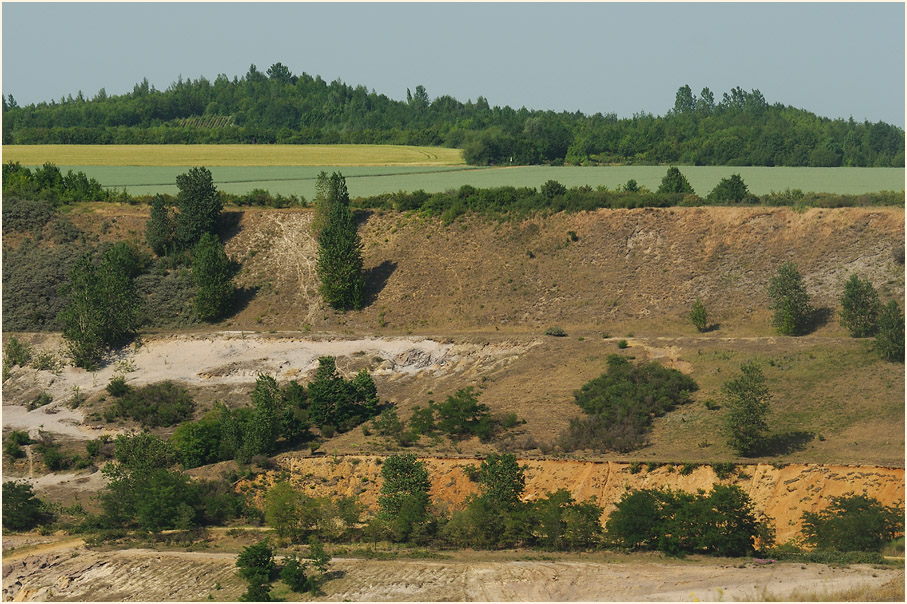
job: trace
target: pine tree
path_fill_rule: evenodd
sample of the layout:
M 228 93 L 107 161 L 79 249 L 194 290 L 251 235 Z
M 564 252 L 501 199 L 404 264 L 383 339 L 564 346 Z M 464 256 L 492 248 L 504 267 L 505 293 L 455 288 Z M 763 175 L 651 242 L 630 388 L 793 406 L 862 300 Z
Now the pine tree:
M 318 235 L 319 245 L 316 268 L 321 283 L 320 291 L 324 299 L 331 307 L 340 310 L 361 308 L 364 302 L 365 286 L 361 251 L 362 247 L 354 217 L 349 206 L 350 202 L 345 180 L 341 174 L 334 172 L 329 179 L 326 198 L 316 209 L 316 223 L 323 225 Z

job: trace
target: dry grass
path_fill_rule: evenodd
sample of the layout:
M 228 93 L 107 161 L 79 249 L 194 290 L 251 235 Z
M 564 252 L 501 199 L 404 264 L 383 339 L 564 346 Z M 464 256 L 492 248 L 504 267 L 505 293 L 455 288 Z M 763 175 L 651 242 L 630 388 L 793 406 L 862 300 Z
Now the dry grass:
M 40 165 L 48 161 L 58 165 L 91 166 L 191 166 L 195 165 L 216 166 L 434 166 L 465 165 L 460 149 L 387 145 L 4 145 L 3 150 L 3 162 L 13 161 L 26 165 Z
M 795 591 L 782 597 L 774 597 L 767 594 L 763 601 L 819 602 L 905 602 L 905 581 L 904 572 L 899 576 L 879 587 L 866 585 L 841 591 L 830 591 L 800 590 Z

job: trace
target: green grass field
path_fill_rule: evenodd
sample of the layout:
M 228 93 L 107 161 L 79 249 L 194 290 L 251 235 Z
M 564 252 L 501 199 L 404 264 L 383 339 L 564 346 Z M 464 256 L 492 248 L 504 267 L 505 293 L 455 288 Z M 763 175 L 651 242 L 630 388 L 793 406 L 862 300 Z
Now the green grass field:
M 369 196 L 401 190 L 439 192 L 469 184 L 476 187 L 519 186 L 539 187 L 551 178 L 567 186 L 602 185 L 615 189 L 632 179 L 652 190 L 657 189 L 667 168 L 658 166 L 594 167 L 557 167 L 535 166 L 506 168 L 432 167 L 370 167 L 324 166 L 312 167 L 245 166 L 210 168 L 219 189 L 240 195 L 256 188 L 265 189 L 274 194 L 297 194 L 311 200 L 315 193 L 315 178 L 320 171 L 339 170 L 345 176 L 351 197 Z M 903 168 L 770 168 L 748 167 L 680 167 L 696 192 L 704 197 L 722 178 L 739 173 L 752 193 L 760 195 L 789 188 L 815 192 L 858 194 L 886 190 L 903 191 L 905 172 Z M 168 167 L 119 167 L 72 165 L 60 165 L 61 169 L 81 170 L 108 187 L 127 190 L 131 194 L 176 193 L 175 176 L 188 170 L 190 166 Z

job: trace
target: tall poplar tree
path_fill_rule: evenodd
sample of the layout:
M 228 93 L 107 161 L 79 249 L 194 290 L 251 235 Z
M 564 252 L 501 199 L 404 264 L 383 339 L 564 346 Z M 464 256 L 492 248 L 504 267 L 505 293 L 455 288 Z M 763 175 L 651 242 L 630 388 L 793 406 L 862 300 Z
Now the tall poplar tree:
M 316 268 L 320 282 L 320 292 L 327 303 L 334 308 L 340 310 L 361 308 L 364 302 L 365 286 L 362 255 L 362 245 L 354 218 L 349 206 L 350 201 L 344 177 L 336 172 L 329 177 L 323 201 L 316 206 L 315 223 L 321 227 L 317 235 L 319 245 Z

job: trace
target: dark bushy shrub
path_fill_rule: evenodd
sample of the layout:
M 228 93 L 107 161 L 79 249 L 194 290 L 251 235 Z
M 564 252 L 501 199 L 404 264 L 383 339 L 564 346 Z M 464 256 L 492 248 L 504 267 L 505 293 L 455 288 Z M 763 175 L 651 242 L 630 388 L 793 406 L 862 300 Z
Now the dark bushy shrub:
M 486 440 L 492 436 L 494 431 L 494 424 L 488 407 L 478 402 L 478 397 L 471 386 L 458 391 L 436 406 L 438 417 L 437 427 L 441 431 L 453 437 L 477 436 L 482 440 Z
M 743 556 L 753 553 L 757 539 L 763 547 L 772 543 L 773 532 L 765 520 L 757 517 L 750 499 L 739 487 L 716 485 L 708 495 L 702 493 L 695 495 L 679 491 L 648 489 L 633 491 L 624 495 L 617 504 L 606 524 L 607 535 L 614 544 L 631 549 L 646 549 L 663 551 L 675 555 L 690 553 L 707 553 L 726 556 Z
M 115 404 L 115 409 L 119 415 L 132 418 L 147 427 L 163 427 L 176 425 L 189 419 L 194 411 L 194 402 L 186 389 L 170 381 L 165 381 L 130 390 L 121 397 Z
M 612 449 L 625 452 L 641 446 L 652 417 L 659 416 L 679 405 L 689 402 L 691 393 L 698 388 L 693 380 L 676 370 L 666 368 L 655 362 L 634 365 L 620 355 L 613 354 L 608 356 L 608 372 L 584 385 L 575 395 L 576 402 L 590 417 L 573 420 L 567 432 L 562 439 L 562 445 L 571 448 L 590 448 L 600 451 Z
M 2 207 L 2 231 L 4 235 L 15 232 L 30 232 L 34 234 L 39 234 L 46 224 L 52 220 L 56 213 L 53 205 L 45 201 L 22 199 L 15 197 L 4 197 Z
M 86 248 L 76 244 L 66 244 L 53 247 L 39 246 L 28 240 L 15 249 L 3 249 L 2 292 L 2 319 L 4 331 L 59 331 L 62 326 L 57 317 L 65 307 L 67 300 L 60 292 L 61 285 L 65 283 L 75 262 L 84 252 Z
M 904 530 L 904 512 L 901 508 L 884 506 L 878 500 L 862 495 L 834 497 L 830 506 L 819 512 L 804 512 L 802 517 L 803 525 L 802 530 L 806 543 L 823 550 L 877 552 Z
M 125 383 L 125 376 L 115 376 L 110 381 L 106 387 L 106 391 L 111 395 L 115 397 L 122 397 L 128 393 L 133 389 Z
M 2 521 L 4 529 L 13 530 L 29 530 L 35 527 L 42 519 L 42 502 L 34 495 L 32 486 L 24 481 L 5 481 L 2 486 Z

